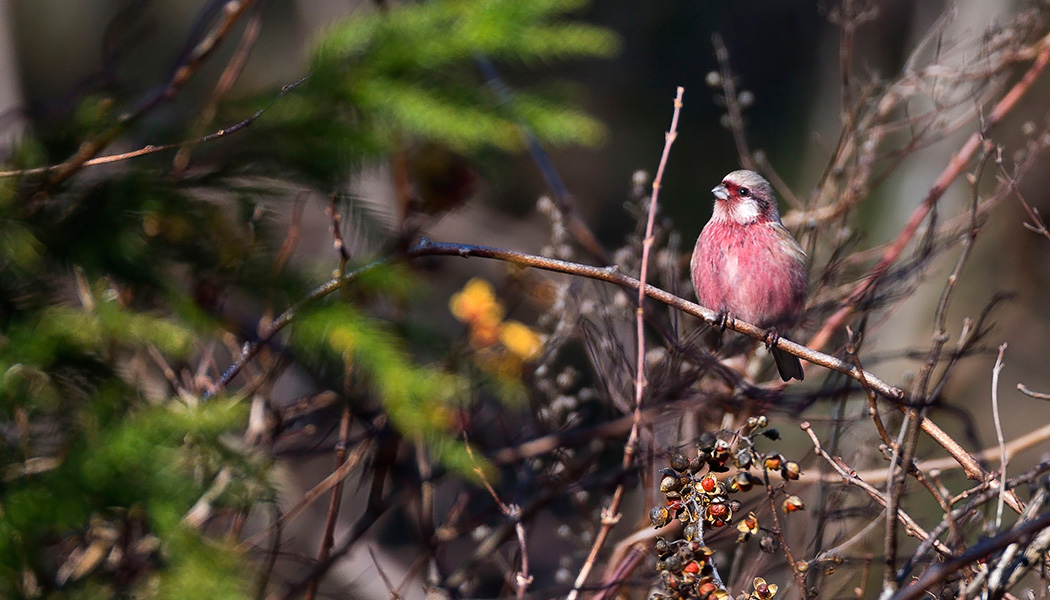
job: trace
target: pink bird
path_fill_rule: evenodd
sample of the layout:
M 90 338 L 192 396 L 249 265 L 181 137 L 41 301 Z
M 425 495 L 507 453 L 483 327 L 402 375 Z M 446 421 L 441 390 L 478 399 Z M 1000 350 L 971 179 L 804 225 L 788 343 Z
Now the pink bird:
M 692 280 L 699 302 L 702 306 L 770 330 L 766 345 L 776 342 L 778 333 L 796 325 L 804 310 L 807 292 L 807 259 L 804 251 L 781 222 L 776 198 L 770 184 L 759 174 L 747 169 L 730 172 L 712 191 L 716 199 L 711 218 L 697 240 L 690 264 Z M 799 358 L 778 349 L 770 348 L 780 375 L 785 382 L 793 378 L 803 380 L 804 374 Z

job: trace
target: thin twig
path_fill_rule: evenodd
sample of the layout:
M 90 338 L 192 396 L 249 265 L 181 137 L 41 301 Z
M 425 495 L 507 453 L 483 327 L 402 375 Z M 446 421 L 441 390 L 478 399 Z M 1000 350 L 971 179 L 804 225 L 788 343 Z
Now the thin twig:
M 944 580 L 966 566 L 982 559 L 1015 542 L 1025 542 L 1034 533 L 1050 526 L 1050 511 L 1034 519 L 1023 523 L 993 538 L 987 539 L 973 546 L 966 552 L 960 555 L 947 557 L 945 561 L 934 566 L 927 571 L 913 583 L 903 588 L 893 596 L 891 600 L 917 600 L 925 595 L 932 586 Z
M 336 482 L 332 492 L 324 526 L 322 540 L 317 559 L 318 563 L 323 563 L 328 557 L 334 544 L 334 532 L 341 506 L 344 482 L 345 478 L 339 478 Z M 348 401 L 344 397 L 344 405 L 340 420 L 339 437 L 336 447 L 336 455 L 335 468 L 337 472 L 346 462 L 347 448 L 351 419 L 351 413 Z M 304 597 L 308 600 L 313 600 L 316 596 L 323 573 L 318 573 L 317 577 L 311 580 Z M 345 377 L 349 382 L 350 374 L 350 368 L 348 365 Z
M 248 117 L 232 125 L 215 131 L 205 136 L 173 143 L 157 145 L 148 145 L 133 151 L 109 155 L 99 156 L 84 161 L 79 167 L 88 167 L 113 163 L 161 152 L 178 149 L 186 145 L 197 145 L 213 141 L 240 131 L 250 126 L 264 114 L 273 104 L 277 100 L 306 81 L 310 76 L 306 76 L 292 83 L 284 85 L 280 91 L 268 105 L 258 110 Z M 0 171 L 0 178 L 12 177 L 50 173 L 59 169 L 63 165 L 54 165 L 41 167 L 4 171 Z
M 227 95 L 243 71 L 258 39 L 261 29 L 263 12 L 261 3 L 257 8 L 245 27 L 239 43 L 222 74 L 219 78 L 195 127 L 195 133 L 201 134 L 214 119 L 217 113 L 219 104 Z M 190 154 L 193 148 L 193 144 L 185 144 L 179 150 L 173 160 L 173 172 L 177 174 L 184 172 L 189 163 Z
M 997 485 L 993 488 L 987 482 L 978 486 L 979 489 L 973 491 L 976 495 L 963 506 L 954 510 L 943 518 L 940 524 L 933 528 L 928 539 L 921 543 L 897 575 L 897 581 L 902 584 L 909 578 L 912 571 L 925 557 L 933 547 L 934 543 L 949 526 L 952 520 L 959 520 L 972 514 L 980 507 L 992 499 L 998 496 Z M 1029 484 L 1050 469 L 1050 462 L 1043 462 L 1025 473 L 1007 482 L 1006 488 L 1012 490 L 1019 486 Z M 953 498 L 952 503 L 959 500 Z
M 378 560 L 375 553 L 374 548 L 370 546 L 368 549 L 369 553 L 376 570 L 388 591 L 392 600 L 400 600 L 400 596 L 397 590 L 393 587 L 392 583 L 379 564 Z
M 1021 203 L 1032 222 L 1032 223 L 1023 222 L 1023 226 L 1027 229 L 1050 239 L 1050 230 L 1048 230 L 1037 208 L 1032 207 L 1025 199 L 1021 193 L 1016 183 L 1015 179 L 1005 172 L 1005 168 L 1000 165 L 1000 170 L 1013 192 Z
M 877 489 L 867 482 L 861 479 L 854 473 L 825 451 L 818 438 L 808 422 L 803 422 L 800 426 L 809 436 L 814 445 L 815 452 L 824 459 L 839 475 L 845 483 L 858 487 L 863 490 L 878 503 L 885 507 L 888 503 L 886 497 Z M 930 534 L 924 529 L 907 513 L 902 510 L 897 510 L 894 518 L 905 526 L 905 530 L 911 535 L 922 540 L 930 540 Z M 941 542 L 933 540 L 933 547 L 944 556 L 951 556 L 951 550 Z
M 304 494 L 296 504 L 287 511 L 271 526 L 256 533 L 239 544 L 238 549 L 242 550 L 250 547 L 264 537 L 270 530 L 284 526 L 294 519 L 311 504 L 346 478 L 360 462 L 371 448 L 371 443 L 361 443 L 340 466 L 327 477 Z
M 1045 400 L 1050 400 L 1050 394 L 1046 393 L 1038 392 L 1032 390 L 1027 387 L 1022 383 L 1019 383 L 1016 385 L 1016 389 L 1024 394 L 1029 396 L 1033 398 Z
M 730 69 L 728 51 L 720 35 L 716 33 L 711 36 L 720 69 L 720 79 L 727 111 L 729 125 L 737 151 L 741 166 L 750 170 L 756 170 L 755 161 L 747 144 L 746 136 L 740 103 L 732 73 Z
M 73 155 L 52 170 L 46 186 L 54 187 L 62 183 L 79 171 L 87 161 L 93 158 L 114 140 L 132 123 L 160 104 L 175 97 L 218 48 L 242 15 L 254 4 L 254 0 L 229 0 L 222 5 L 223 16 L 184 57 L 183 61 L 174 69 L 168 82 L 157 92 L 146 98 L 133 109 L 119 117 L 117 124 L 93 139 L 84 141 Z
M 879 261 L 849 297 L 847 303 L 828 319 L 820 331 L 811 338 L 808 346 L 818 349 L 824 348 L 830 340 L 832 334 L 838 331 L 876 287 L 890 268 L 895 263 L 935 205 L 981 147 L 988 131 L 1005 117 L 1031 88 L 1034 83 L 1050 63 L 1050 34 L 1040 42 L 1041 48 L 1035 60 L 1026 73 L 996 105 L 989 114 L 981 128 L 973 134 L 955 154 L 929 190 L 921 204 L 917 207 L 894 242 L 887 247 Z
M 659 191 L 671 147 L 677 135 L 677 127 L 685 88 L 678 87 L 674 103 L 674 109 L 670 127 L 665 136 L 665 143 L 655 178 L 652 187 L 645 237 L 643 241 L 636 318 L 637 348 L 633 425 L 624 449 L 623 470 L 628 471 L 632 466 L 639 435 L 642 402 L 645 384 L 644 366 L 645 354 L 644 321 L 644 301 L 647 294 L 647 287 L 645 283 L 647 278 L 649 253 L 653 242 L 653 231 Z M 621 482 L 617 487 L 608 507 L 603 509 L 600 529 L 592 545 L 590 552 L 579 573 L 568 596 L 566 600 L 576 600 L 580 589 L 586 581 L 609 534 L 619 519 L 619 506 L 622 501 L 625 486 Z
M 1004 365 L 1002 360 L 1008 344 L 1004 343 L 999 346 L 997 358 L 992 373 L 992 385 L 991 396 L 994 422 L 999 449 L 1000 465 L 1000 484 L 995 523 L 995 530 L 1000 530 L 1002 523 L 1002 516 L 1004 501 L 1007 491 L 1005 487 L 1007 463 L 1008 459 L 1006 454 L 1005 443 L 1000 415 L 998 393 L 999 375 Z
M 510 520 L 514 523 L 515 530 L 518 541 L 521 558 L 521 568 L 514 577 L 517 600 L 522 600 L 533 580 L 529 570 L 528 553 L 525 532 L 522 522 L 522 512 L 520 506 L 513 504 L 508 505 L 503 502 L 491 485 L 483 470 L 477 464 L 471 447 L 468 442 L 465 447 L 473 466 L 473 470 L 496 503 L 500 511 Z
M 773 533 L 783 551 L 789 567 L 795 579 L 799 596 L 803 600 L 807 600 L 809 596 L 809 591 L 806 585 L 805 576 L 800 566 L 796 561 L 784 534 L 775 503 L 775 491 L 770 483 L 769 470 L 763 466 L 763 478 L 766 489 L 768 502 L 770 509 L 770 514 L 773 521 Z
M 1046 424 L 1001 446 L 996 444 L 973 454 L 976 460 L 984 461 L 993 460 L 1001 457 L 1000 450 L 1005 451 L 1008 460 L 1025 450 L 1035 446 L 1050 439 L 1050 424 Z M 915 464 L 916 468 L 926 472 L 935 471 L 945 471 L 953 469 L 962 468 L 959 462 L 950 457 L 922 461 Z M 886 470 L 881 468 L 857 472 L 856 476 L 874 484 L 885 482 Z M 825 480 L 831 479 L 838 480 L 835 476 L 829 475 L 821 478 Z

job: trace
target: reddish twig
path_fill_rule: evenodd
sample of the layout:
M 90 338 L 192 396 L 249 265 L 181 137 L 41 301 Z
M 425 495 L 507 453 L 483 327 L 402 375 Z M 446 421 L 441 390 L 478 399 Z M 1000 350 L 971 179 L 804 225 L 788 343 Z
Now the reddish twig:
M 151 154 L 178 149 L 186 145 L 197 145 L 213 141 L 240 131 L 250 126 L 272 106 L 272 102 L 248 117 L 237 123 L 201 137 L 168 144 L 154 145 L 147 145 L 139 149 L 127 152 L 95 157 L 84 161 L 80 164 L 80 168 L 114 163 Z M 13 177 L 51 173 L 60 169 L 62 164 L 49 166 L 5 171 L 0 171 L 0 178 Z M 274 101 L 296 88 L 309 78 L 304 77 L 294 82 L 284 85 L 278 94 L 274 97 Z
M 238 549 L 242 550 L 250 547 L 264 537 L 270 530 L 279 528 L 286 525 L 301 514 L 303 510 L 341 482 L 352 472 L 371 448 L 371 443 L 361 443 L 335 471 L 303 495 L 297 503 L 287 511 L 271 526 L 254 534 L 239 544 Z
M 632 466 L 640 429 L 641 408 L 645 384 L 644 366 L 645 354 L 644 319 L 644 302 L 646 294 L 649 255 L 653 240 L 653 232 L 659 192 L 670 149 L 677 135 L 677 127 L 685 88 L 678 87 L 674 103 L 674 109 L 670 127 L 665 137 L 665 143 L 655 178 L 653 182 L 646 229 L 642 250 L 636 319 L 637 349 L 633 425 L 625 446 L 622 466 L 625 472 Z M 625 486 L 621 482 L 617 487 L 608 507 L 603 510 L 601 528 L 593 543 L 589 554 L 574 583 L 573 588 L 567 596 L 567 600 L 576 600 L 580 589 L 586 581 L 595 563 L 598 554 L 612 529 L 619 520 L 619 506 L 623 498 Z
M 234 84 L 240 76 L 255 45 L 261 30 L 263 12 L 259 6 L 249 20 L 243 32 L 239 43 L 222 74 L 219 78 L 200 117 L 197 122 L 196 134 L 206 131 L 205 127 L 213 121 L 217 113 L 219 104 L 232 88 Z M 173 160 L 173 172 L 182 173 L 187 167 L 194 144 L 188 142 L 180 148 Z
M 922 203 L 917 207 L 894 242 L 887 247 L 879 261 L 860 285 L 852 293 L 844 306 L 831 316 L 817 334 L 813 336 L 807 346 L 821 350 L 825 347 L 833 334 L 841 328 L 873 290 L 889 269 L 898 259 L 934 206 L 955 179 L 962 173 L 966 166 L 980 148 L 988 131 L 1005 117 L 1028 91 L 1050 62 L 1050 36 L 1041 40 L 1042 47 L 1034 62 L 1021 79 L 997 104 L 989 114 L 982 127 L 971 136 L 953 157 L 928 192 Z
M 185 60 L 177 66 L 164 88 L 130 111 L 120 116 L 118 123 L 93 139 L 85 141 L 72 156 L 52 170 L 48 183 L 49 187 L 57 186 L 79 171 L 87 161 L 94 157 L 113 141 L 130 124 L 160 104 L 175 97 L 206 61 L 214 53 L 242 15 L 254 4 L 254 0 L 230 0 L 222 7 L 223 15 L 218 22 L 194 47 L 186 56 Z
M 322 537 L 322 541 L 317 560 L 321 564 L 327 560 L 334 544 L 334 531 L 340 510 L 344 483 L 345 478 L 339 478 L 336 482 L 331 496 Z M 337 472 L 346 463 L 348 439 L 350 430 L 351 414 L 349 404 L 344 404 L 340 421 L 339 434 L 339 439 L 336 446 L 336 456 L 335 467 Z M 323 572 L 319 572 L 316 577 L 311 580 L 304 597 L 308 600 L 313 600 L 316 596 Z M 348 365 L 346 377 L 349 382 L 350 368 Z

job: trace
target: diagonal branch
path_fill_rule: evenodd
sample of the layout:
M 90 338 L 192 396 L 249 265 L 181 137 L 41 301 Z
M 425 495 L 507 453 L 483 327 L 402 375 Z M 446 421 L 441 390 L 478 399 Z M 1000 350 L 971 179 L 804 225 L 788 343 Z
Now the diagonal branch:
M 987 133 L 1006 116 L 1029 90 L 1050 63 L 1050 35 L 1041 41 L 1041 49 L 1034 62 L 1025 74 L 991 111 L 980 129 L 972 135 L 952 158 L 927 193 L 923 201 L 914 211 L 898 237 L 885 250 L 881 258 L 861 284 L 853 292 L 844 306 L 829 318 L 819 332 L 812 337 L 808 345 L 820 349 L 827 345 L 833 333 L 839 330 L 871 293 L 903 252 L 931 211 L 955 179 L 960 175 L 983 144 Z

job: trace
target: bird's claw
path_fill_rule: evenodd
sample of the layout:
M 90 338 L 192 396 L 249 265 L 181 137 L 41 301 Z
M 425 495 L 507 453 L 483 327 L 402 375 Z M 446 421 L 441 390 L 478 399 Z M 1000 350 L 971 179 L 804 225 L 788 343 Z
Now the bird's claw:
M 767 330 L 763 340 L 767 350 L 772 349 L 779 341 L 781 336 L 780 336 L 775 328 L 770 328 L 772 329 Z
M 727 310 L 724 312 L 719 312 L 716 317 L 715 325 L 720 331 L 724 333 L 728 325 L 730 318 L 731 318 Z

